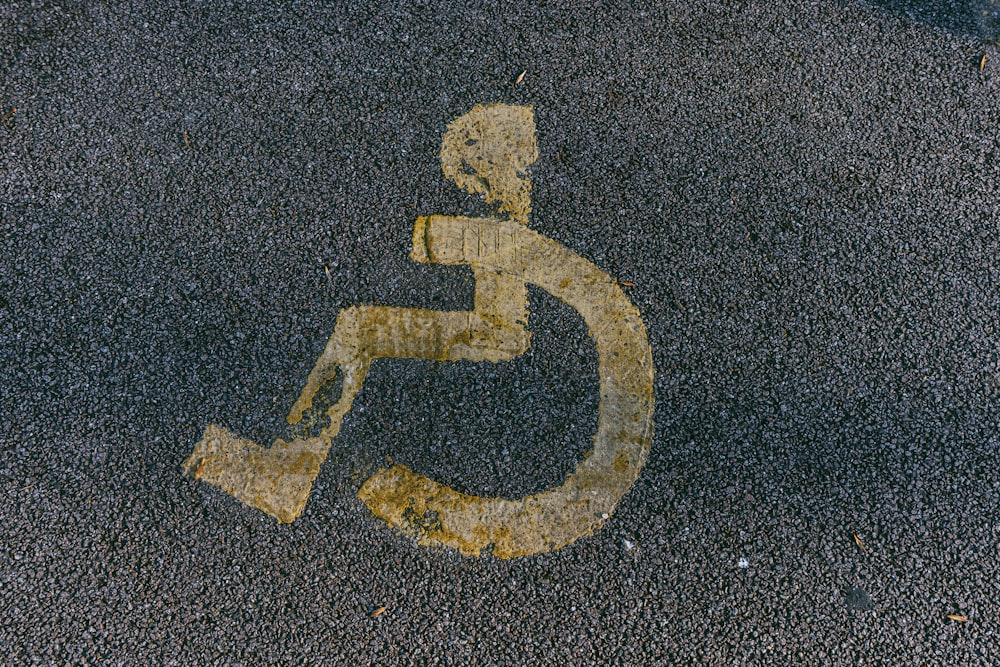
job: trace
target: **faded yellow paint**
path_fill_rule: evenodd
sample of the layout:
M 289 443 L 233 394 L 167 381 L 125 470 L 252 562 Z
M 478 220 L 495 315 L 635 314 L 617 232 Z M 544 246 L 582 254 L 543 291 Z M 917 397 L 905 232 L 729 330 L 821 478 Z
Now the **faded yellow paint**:
M 572 251 L 526 227 L 530 206 L 528 168 L 538 157 L 531 107 L 479 106 L 447 126 L 441 153 L 444 174 L 469 192 L 482 195 L 509 219 L 425 216 L 415 221 L 411 258 L 419 262 L 471 266 L 476 282 L 473 311 L 452 311 L 366 306 L 348 308 L 340 312 L 333 333 L 287 418 L 297 424 L 321 387 L 339 373 L 343 379 L 340 399 L 326 411 L 330 422 L 316 437 L 277 442 L 269 449 L 238 438 L 217 426 L 210 426 L 185 465 L 187 471 L 287 523 L 300 515 L 320 466 L 375 358 L 406 358 L 500 362 L 528 350 L 526 283 L 536 285 L 566 302 L 581 314 L 597 347 L 601 397 L 595 446 L 561 485 L 517 501 L 462 494 L 399 465 L 380 470 L 363 484 L 358 495 L 374 514 L 396 528 L 413 533 L 424 544 L 445 544 L 471 556 L 492 545 L 494 556 L 508 558 L 557 549 L 599 529 L 637 478 L 647 457 L 653 429 L 652 360 L 642 319 L 615 281 Z

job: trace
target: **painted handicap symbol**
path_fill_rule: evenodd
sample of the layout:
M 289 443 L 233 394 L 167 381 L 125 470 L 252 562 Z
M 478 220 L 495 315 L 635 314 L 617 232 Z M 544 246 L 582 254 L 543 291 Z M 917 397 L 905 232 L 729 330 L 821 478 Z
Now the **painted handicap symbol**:
M 597 350 L 600 391 L 598 426 L 592 450 L 560 486 L 517 500 L 478 497 L 456 491 L 400 465 L 378 471 L 362 485 L 357 495 L 373 514 L 425 544 L 444 544 L 472 556 L 491 545 L 494 556 L 509 558 L 557 549 L 600 529 L 636 479 L 647 458 L 653 431 L 653 364 L 647 336 L 639 313 L 612 278 L 566 247 L 527 228 L 531 185 L 526 170 L 538 157 L 532 108 L 519 106 L 481 105 L 449 124 L 442 141 L 441 162 L 446 177 L 495 206 L 504 218 L 473 218 L 436 215 L 416 219 L 410 257 L 417 262 L 471 266 L 476 280 L 473 311 L 451 311 L 373 306 L 354 306 L 340 311 L 333 332 L 287 419 L 297 424 L 322 386 L 339 375 L 343 379 L 340 399 L 326 411 L 330 423 L 315 437 L 276 441 L 269 449 L 237 437 L 218 425 L 210 425 L 184 465 L 187 472 L 284 522 L 294 521 L 305 507 L 311 487 L 373 360 L 383 357 L 452 361 L 501 362 L 522 354 L 529 348 L 527 284 L 538 286 L 575 308 L 584 319 Z

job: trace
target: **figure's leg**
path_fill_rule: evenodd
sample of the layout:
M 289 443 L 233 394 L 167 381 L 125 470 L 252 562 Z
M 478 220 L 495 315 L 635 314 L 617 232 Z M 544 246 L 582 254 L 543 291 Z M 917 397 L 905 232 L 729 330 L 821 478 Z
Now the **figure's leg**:
M 361 388 L 372 359 L 386 357 L 450 360 L 469 358 L 475 352 L 469 345 L 471 322 L 475 320 L 475 313 L 382 307 L 353 307 L 340 312 L 334 332 L 288 417 L 291 423 L 298 422 L 320 388 L 340 371 L 344 376 L 340 399 L 327 412 L 330 422 L 315 438 L 295 438 L 291 443 L 278 439 L 269 449 L 238 437 L 220 427 L 210 425 L 185 464 L 185 469 L 199 479 L 218 486 L 248 505 L 259 508 L 283 522 L 293 521 L 303 510 L 312 486 L 344 416 Z
M 345 376 L 341 399 L 330 410 L 331 421 L 338 423 L 360 389 L 371 360 L 379 357 L 432 359 L 442 361 L 466 360 L 499 362 L 516 357 L 528 350 L 530 337 L 525 327 L 528 318 L 526 286 L 521 278 L 483 267 L 483 262 L 498 253 L 510 250 L 497 222 L 492 220 L 441 216 L 432 216 L 416 220 L 412 258 L 421 262 L 472 265 L 475 278 L 474 308 L 473 312 L 363 306 L 344 309 L 338 316 L 334 331 L 287 418 L 290 424 L 298 423 L 322 385 L 336 376 L 339 367 Z
M 470 345 L 471 329 L 479 319 L 475 313 L 402 308 L 361 306 L 345 309 L 339 314 L 334 331 L 287 418 L 290 424 L 299 423 L 304 411 L 311 407 L 313 398 L 324 384 L 335 377 L 339 369 L 343 376 L 343 385 L 339 401 L 327 411 L 332 423 L 323 433 L 333 438 L 339 429 L 339 422 L 349 409 L 355 396 L 360 389 L 372 360 L 376 358 L 413 358 L 443 360 L 475 359 L 479 357 Z
M 362 309 L 356 306 L 340 311 L 335 325 L 335 329 L 328 341 L 324 351 L 315 364 L 308 377 L 306 383 L 286 419 L 289 424 L 297 424 L 301 419 L 303 412 L 312 406 L 312 399 L 324 384 L 335 377 L 339 369 L 358 363 L 361 356 L 361 350 L 358 344 L 358 329 L 359 319 Z

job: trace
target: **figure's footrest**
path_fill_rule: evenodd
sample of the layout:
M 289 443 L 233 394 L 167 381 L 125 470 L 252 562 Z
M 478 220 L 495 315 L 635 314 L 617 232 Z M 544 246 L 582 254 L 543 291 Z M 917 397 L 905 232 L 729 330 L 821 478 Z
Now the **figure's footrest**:
M 239 438 L 222 427 L 213 424 L 207 427 L 202 438 L 195 446 L 194 451 L 184 464 L 184 471 L 199 480 L 217 486 L 247 505 L 258 509 L 272 516 L 282 523 L 290 523 L 300 515 L 308 499 L 312 485 L 328 452 L 330 442 L 317 438 L 287 442 L 278 439 L 271 448 L 265 448 L 251 441 Z

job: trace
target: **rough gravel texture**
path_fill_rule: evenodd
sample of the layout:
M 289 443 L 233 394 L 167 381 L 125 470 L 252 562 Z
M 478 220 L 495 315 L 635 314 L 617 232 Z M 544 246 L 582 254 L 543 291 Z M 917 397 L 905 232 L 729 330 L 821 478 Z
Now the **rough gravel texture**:
M 273 2 L 189 3 L 5 2 L 0 13 L 0 542 L 0 663 L 12 665 L 426 665 L 981 665 L 1000 664 L 1000 144 L 1000 33 L 992 2 L 688 1 L 635 3 Z M 283 419 L 342 308 L 359 303 L 456 309 L 471 305 L 471 271 L 412 264 L 406 254 L 415 216 L 436 213 L 479 215 L 488 209 L 443 179 L 437 155 L 446 122 L 487 101 L 534 105 L 541 156 L 533 170 L 533 226 L 624 282 L 646 321 L 656 365 L 657 430 L 649 463 L 604 530 L 555 553 L 510 561 L 424 548 L 380 525 L 355 498 L 358 486 L 389 457 L 466 492 L 517 497 L 557 484 L 589 448 L 596 420 L 595 351 L 577 314 L 547 294 L 531 291 L 533 346 L 528 355 L 500 365 L 378 361 L 346 421 L 302 518 L 287 527 L 180 473 L 204 426 L 214 421 L 261 443 L 289 434 Z

